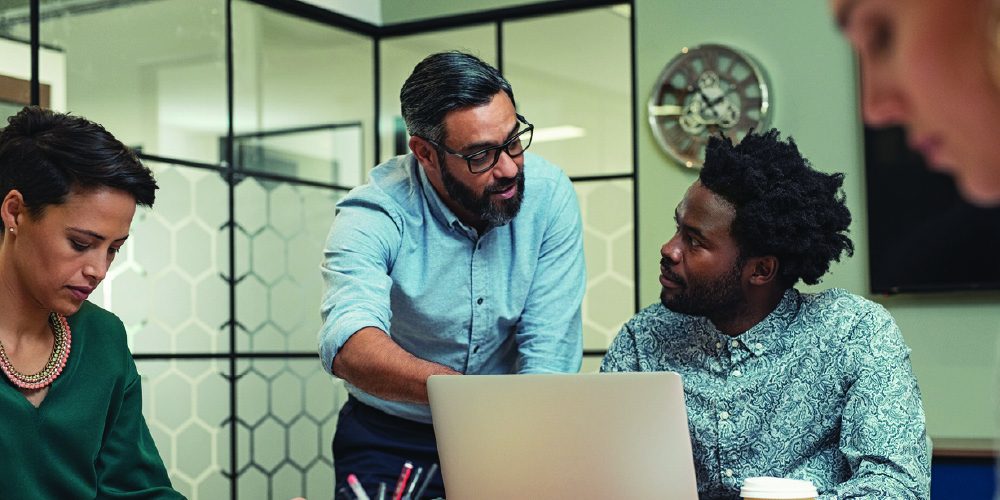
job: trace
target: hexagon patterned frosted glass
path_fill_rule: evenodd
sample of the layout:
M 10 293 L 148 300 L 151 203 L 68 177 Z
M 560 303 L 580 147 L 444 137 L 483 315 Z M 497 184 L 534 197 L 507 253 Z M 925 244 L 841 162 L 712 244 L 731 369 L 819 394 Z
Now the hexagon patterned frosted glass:
M 241 498 L 285 499 L 301 496 L 308 498 L 333 498 L 333 465 L 331 449 L 332 435 L 339 409 L 347 397 L 341 383 L 323 370 L 318 360 L 311 358 L 298 360 L 244 360 L 239 362 L 238 397 L 238 458 L 237 469 L 241 471 L 239 486 Z
M 584 230 L 584 250 L 587 263 L 587 287 L 582 308 L 583 318 L 584 349 L 605 350 L 623 325 L 635 312 L 634 248 L 633 185 L 631 179 L 623 180 L 574 182 L 580 206 Z
M 239 351 L 315 351 L 318 333 L 321 326 L 319 307 L 322 294 L 322 278 L 319 270 L 323 246 L 335 213 L 335 204 L 341 193 L 328 189 L 247 178 L 236 186 L 235 197 L 236 208 L 237 254 L 246 253 L 245 267 L 237 265 L 236 315 L 239 326 L 237 344 Z M 241 209 L 247 203 L 256 206 Z
M 228 270 L 228 234 L 225 223 L 228 218 L 228 188 L 224 179 L 214 171 L 147 161 L 160 186 L 153 209 L 137 209 L 127 243 L 116 258 L 104 282 L 92 298 L 95 303 L 118 314 L 125 324 L 132 353 L 224 352 L 228 350 L 228 335 L 222 334 L 228 315 L 228 295 L 222 273 Z
M 230 497 L 230 481 L 222 474 L 229 466 L 229 429 L 224 426 L 229 414 L 229 383 L 221 373 L 228 362 L 215 360 L 203 361 L 145 361 L 139 360 L 137 364 L 143 391 L 143 413 L 158 450 L 168 471 L 173 487 L 191 500 L 206 500 Z

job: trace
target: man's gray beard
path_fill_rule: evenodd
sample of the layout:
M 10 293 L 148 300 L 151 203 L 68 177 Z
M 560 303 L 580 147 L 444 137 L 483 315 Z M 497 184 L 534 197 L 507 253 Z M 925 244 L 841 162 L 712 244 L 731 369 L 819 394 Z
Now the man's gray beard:
M 490 199 L 491 194 L 503 191 L 510 187 L 509 183 L 504 189 L 498 191 L 494 188 L 495 183 L 488 185 L 484 190 L 483 195 L 479 196 L 450 173 L 447 167 L 443 161 L 439 161 L 442 180 L 447 193 L 455 202 L 476 216 L 494 226 L 503 226 L 510 222 L 518 213 L 523 199 L 524 187 L 524 176 L 522 168 L 514 178 L 517 186 L 517 191 L 515 195 L 498 203 L 493 203 Z

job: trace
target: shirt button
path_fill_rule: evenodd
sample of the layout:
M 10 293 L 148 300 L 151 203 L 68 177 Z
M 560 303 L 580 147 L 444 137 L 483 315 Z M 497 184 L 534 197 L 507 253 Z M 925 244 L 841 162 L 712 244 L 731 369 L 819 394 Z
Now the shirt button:
M 733 340 L 731 343 L 732 348 L 733 347 L 737 347 L 739 346 L 739 342 L 737 340 Z
M 722 413 L 721 411 L 720 417 L 724 420 L 729 418 L 729 413 L 725 411 L 723 411 Z
M 741 372 L 738 370 L 734 370 L 732 374 L 736 377 L 740 377 L 741 376 Z
M 721 342 L 717 342 L 716 345 L 717 348 L 722 348 L 722 344 Z
M 763 347 L 761 343 L 757 343 L 756 342 L 755 347 L 757 350 L 761 350 Z
M 725 474 L 727 477 L 731 477 L 733 476 L 733 472 L 731 469 L 727 469 L 725 472 Z
M 482 304 L 483 302 L 483 298 L 479 298 L 477 301 L 477 304 Z

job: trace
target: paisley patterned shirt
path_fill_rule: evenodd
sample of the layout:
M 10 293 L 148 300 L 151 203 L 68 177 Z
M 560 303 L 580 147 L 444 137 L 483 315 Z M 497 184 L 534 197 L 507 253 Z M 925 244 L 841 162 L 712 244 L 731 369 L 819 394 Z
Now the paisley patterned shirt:
M 675 314 L 658 303 L 646 308 L 623 326 L 603 360 L 601 371 L 677 371 L 683 379 L 700 500 L 736 499 L 746 477 L 773 476 L 812 480 L 824 500 L 839 498 L 929 498 L 930 469 L 920 392 L 910 366 L 909 350 L 889 313 L 882 306 L 837 288 L 807 295 L 790 288 L 777 308 L 759 324 L 736 338 L 721 334 L 707 318 Z

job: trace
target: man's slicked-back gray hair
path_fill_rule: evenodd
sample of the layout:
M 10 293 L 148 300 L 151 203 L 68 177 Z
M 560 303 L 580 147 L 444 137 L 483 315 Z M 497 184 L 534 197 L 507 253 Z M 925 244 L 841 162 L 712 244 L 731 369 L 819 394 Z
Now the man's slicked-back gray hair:
M 402 114 L 409 134 L 443 144 L 447 137 L 444 128 L 444 118 L 447 113 L 458 108 L 488 104 L 498 92 L 504 91 L 514 104 L 514 96 L 510 84 L 497 70 L 474 55 L 457 51 L 449 51 L 432 54 L 416 65 L 401 89 L 400 97 Z

